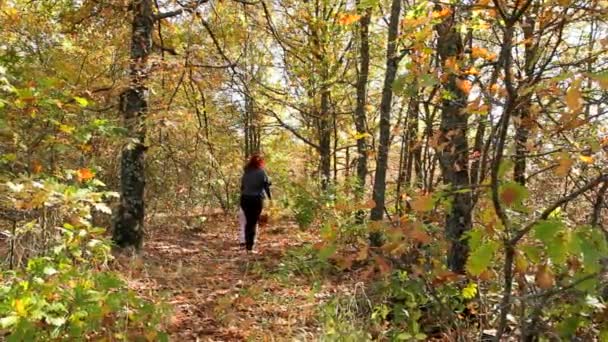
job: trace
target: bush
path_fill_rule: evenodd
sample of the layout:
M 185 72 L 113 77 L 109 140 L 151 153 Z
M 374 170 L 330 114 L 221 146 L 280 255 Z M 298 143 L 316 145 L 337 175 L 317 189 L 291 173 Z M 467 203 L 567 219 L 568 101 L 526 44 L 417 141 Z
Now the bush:
M 44 252 L 25 260 L 26 267 L 0 272 L 0 335 L 5 335 L 8 341 L 78 340 L 88 338 L 106 338 L 112 340 L 168 340 L 161 330 L 165 308 L 144 299 L 128 288 L 126 282 L 108 268 L 107 263 L 112 258 L 110 241 L 105 237 L 105 229 L 91 226 L 91 208 L 109 212 L 102 199 L 113 194 L 99 192 L 94 189 L 101 184 L 91 181 L 61 183 L 51 180 L 24 180 L 8 184 L 13 202 L 34 211 L 43 208 L 52 208 L 58 220 L 65 222 L 60 226 L 43 228 L 55 230 L 48 240 L 51 247 Z M 40 224 L 38 219 L 25 224 L 35 233 Z M 20 237 L 12 235 L 11 239 L 15 240 Z

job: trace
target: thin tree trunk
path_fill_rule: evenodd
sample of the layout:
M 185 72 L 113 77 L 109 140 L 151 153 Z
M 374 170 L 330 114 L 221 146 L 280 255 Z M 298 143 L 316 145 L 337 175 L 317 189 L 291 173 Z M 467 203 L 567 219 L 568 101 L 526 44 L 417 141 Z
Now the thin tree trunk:
M 526 178 L 526 165 L 527 143 L 530 132 L 529 114 L 530 106 L 530 95 L 525 95 L 525 99 L 521 101 L 514 121 L 516 129 L 515 136 L 515 145 L 514 180 L 520 184 L 525 186 Z M 524 71 L 528 79 L 534 77 L 533 73 L 536 55 L 531 43 L 526 44 L 524 53 L 525 57 L 525 62 Z M 525 41 L 531 42 L 534 32 L 535 21 L 531 18 L 527 18 L 522 26 Z
M 367 86 L 369 75 L 370 54 L 369 53 L 369 26 L 371 18 L 371 8 L 367 8 L 363 10 L 359 23 L 360 55 L 359 70 L 356 87 L 357 99 L 355 113 L 355 124 L 358 137 L 357 138 L 357 176 L 358 182 L 356 192 L 356 196 L 361 199 L 364 192 L 367 174 L 368 147 L 367 142 L 366 111 L 365 107 L 367 102 Z
M 330 91 L 324 88 L 321 92 L 321 112 L 319 122 L 319 147 L 320 161 L 321 181 L 322 189 L 327 191 L 331 180 L 331 139 L 332 133 L 331 120 L 329 111 L 330 105 Z
M 378 153 L 373 192 L 373 198 L 375 202 L 375 206 L 371 211 L 371 219 L 377 221 L 382 220 L 385 208 L 386 178 L 388 163 L 388 158 L 390 139 L 390 125 L 393 91 L 392 86 L 396 76 L 398 65 L 400 59 L 397 55 L 397 41 L 399 24 L 399 20 L 401 9 L 401 0 L 392 0 L 388 32 L 388 38 L 386 64 L 386 70 L 382 94 L 380 109 L 380 136 L 378 146 Z M 373 238 L 372 243 L 377 242 Z
M 468 159 L 468 144 L 467 137 L 468 115 L 462 112 L 466 106 L 467 96 L 458 84 L 465 81 L 464 79 L 448 70 L 443 71 L 448 74 L 447 79 L 443 86 L 446 91 L 454 95 L 449 99 L 444 99 L 441 108 L 441 116 L 439 145 L 444 146 L 438 153 L 444 183 L 451 186 L 453 190 L 465 189 L 470 185 Z M 446 234 L 451 243 L 447 259 L 448 268 L 456 272 L 463 272 L 464 270 L 469 250 L 467 240 L 463 239 L 464 235 L 472 227 L 472 212 L 471 196 L 469 192 L 454 192 L 452 205 L 446 216 Z M 452 18 L 448 18 L 436 27 L 438 35 L 437 48 L 442 65 L 452 59 L 458 60 L 462 59 L 463 45 L 461 37 Z
M 418 144 L 418 137 L 419 127 L 418 120 L 419 116 L 418 109 L 418 103 L 416 97 L 411 97 L 408 110 L 407 131 L 408 138 L 407 143 L 407 152 L 408 150 L 405 166 L 405 177 L 404 182 L 408 187 L 412 185 L 413 172 L 414 170 L 417 178 L 419 175 L 419 169 L 415 170 L 417 159 L 419 160 L 420 152 L 420 144 Z
M 152 4 L 150 0 L 134 0 L 132 4 L 133 15 L 131 45 L 131 85 L 120 95 L 120 108 L 131 140 L 123 149 L 121 157 L 121 200 L 114 217 L 113 228 L 113 240 L 120 247 L 132 246 L 139 250 L 143 242 L 144 226 L 144 199 L 145 177 L 145 122 L 148 105 L 147 101 L 148 91 L 145 84 L 148 74 L 148 65 L 147 60 L 152 48 L 152 34 L 154 23 Z

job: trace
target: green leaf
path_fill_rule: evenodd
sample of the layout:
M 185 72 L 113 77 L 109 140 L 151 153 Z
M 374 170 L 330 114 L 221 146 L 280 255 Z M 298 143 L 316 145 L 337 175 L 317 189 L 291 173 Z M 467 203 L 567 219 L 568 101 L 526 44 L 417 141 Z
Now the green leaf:
M 494 241 L 490 241 L 483 244 L 478 248 L 472 251 L 467 261 L 467 268 L 468 272 L 475 276 L 477 276 L 484 272 L 491 264 L 495 253 L 498 247 L 498 243 Z
M 558 325 L 558 330 L 561 336 L 562 337 L 569 338 L 573 336 L 581 322 L 579 317 L 572 316 L 565 319 L 561 322 Z
M 402 332 L 396 336 L 396 339 L 401 341 L 408 340 L 414 337 L 409 333 L 405 332 Z
M 527 257 L 528 258 L 534 263 L 539 263 L 541 260 L 541 250 L 539 247 L 535 246 L 528 245 L 526 246 L 522 246 L 521 249 Z
M 555 238 L 556 234 L 562 230 L 563 226 L 562 222 L 555 220 L 543 220 L 536 224 L 533 228 L 534 236 L 545 244 L 550 244 L 551 240 Z
M 325 260 L 332 256 L 336 251 L 337 250 L 337 246 L 334 244 L 329 244 L 325 246 L 320 250 L 319 249 L 318 256 L 319 258 Z
M 471 250 L 473 250 L 478 249 L 482 242 L 483 233 L 481 229 L 476 228 L 471 230 L 467 233 L 468 237 L 468 243 Z
M 507 172 L 512 169 L 514 165 L 513 161 L 509 159 L 505 159 L 500 163 L 498 171 L 498 178 L 500 179 L 504 178 Z
M 392 85 L 393 92 L 394 91 L 398 93 L 402 91 L 404 89 L 408 82 L 407 81 L 407 76 L 403 75 L 399 75 L 394 81 Z
M 437 78 L 434 75 L 430 74 L 423 74 L 420 79 L 420 84 L 424 87 L 431 87 L 437 85 L 439 82 Z

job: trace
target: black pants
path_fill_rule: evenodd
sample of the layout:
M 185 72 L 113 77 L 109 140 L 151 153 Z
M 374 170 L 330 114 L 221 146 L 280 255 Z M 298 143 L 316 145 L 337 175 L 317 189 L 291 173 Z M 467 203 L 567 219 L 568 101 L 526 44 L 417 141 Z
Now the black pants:
M 256 232 L 256 226 L 260 216 L 263 206 L 263 201 L 262 197 L 258 196 L 248 196 L 242 195 L 240 203 L 245 215 L 246 221 L 245 230 L 245 234 L 246 250 L 252 250 L 254 244 Z

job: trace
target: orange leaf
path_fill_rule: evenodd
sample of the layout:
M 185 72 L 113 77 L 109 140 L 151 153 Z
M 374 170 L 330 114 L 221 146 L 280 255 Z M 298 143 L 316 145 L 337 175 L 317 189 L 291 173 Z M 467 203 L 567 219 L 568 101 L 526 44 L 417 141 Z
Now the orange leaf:
M 455 57 L 450 57 L 446 60 L 445 64 L 445 68 L 453 72 L 457 72 L 459 69 L 459 67 Z
M 411 205 L 412 208 L 417 211 L 424 212 L 429 211 L 433 209 L 433 200 L 431 194 L 426 194 L 428 195 L 422 195 L 415 198 Z
M 42 172 L 43 168 L 42 164 L 38 161 L 37 160 L 33 162 L 33 164 L 32 169 L 35 174 L 38 174 Z
M 535 281 L 537 285 L 538 286 L 542 289 L 546 289 L 550 288 L 554 286 L 555 280 L 553 273 L 547 266 L 548 265 L 543 265 L 538 267 L 538 269 L 535 276 Z
M 360 19 L 361 16 L 356 14 L 341 13 L 340 15 L 339 13 L 338 23 L 341 25 L 348 25 L 352 24 Z
M 90 169 L 86 168 L 83 168 L 76 171 L 76 174 L 78 181 L 82 182 L 83 181 L 89 180 L 93 178 L 94 178 L 94 174 Z
M 451 10 L 449 7 L 445 7 L 438 11 L 434 11 L 432 14 L 433 18 L 443 18 L 450 15 L 452 11 Z
M 456 82 L 457 87 L 464 93 L 467 94 L 469 94 L 472 88 L 472 84 L 470 81 L 466 80 L 457 79 Z
M 428 244 L 431 240 L 431 237 L 423 230 L 419 229 L 415 229 L 411 231 L 411 237 L 419 242 L 424 244 Z
M 391 271 L 391 267 L 389 263 L 382 257 L 378 255 L 374 256 L 374 260 L 375 260 L 379 268 L 381 274 L 386 274 Z
M 460 275 L 454 272 L 450 271 L 443 271 L 439 273 L 438 273 L 432 283 L 435 285 L 439 285 L 443 284 L 447 282 L 452 282 L 456 280 L 460 277 Z

